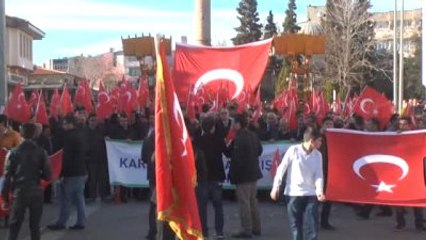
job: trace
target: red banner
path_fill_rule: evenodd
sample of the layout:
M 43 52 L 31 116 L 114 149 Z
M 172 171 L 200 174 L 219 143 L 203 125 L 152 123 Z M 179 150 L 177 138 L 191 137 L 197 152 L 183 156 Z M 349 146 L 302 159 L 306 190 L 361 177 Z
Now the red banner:
M 207 90 L 212 89 L 216 92 L 223 86 L 229 86 L 228 97 L 233 99 L 239 96 L 246 88 L 253 89 L 257 89 L 262 77 L 267 64 L 271 45 L 271 39 L 243 45 L 228 47 L 216 47 L 194 46 L 179 44 L 176 45 L 173 76 L 178 97 L 180 102 L 187 102 L 188 89 L 192 86 L 195 95 L 203 86 Z
M 346 202 L 393 205 L 426 207 L 426 193 L 424 169 L 424 158 L 426 154 L 426 131 L 411 131 L 399 133 L 393 132 L 366 132 L 336 129 L 331 129 L 326 132 L 328 152 L 328 182 L 326 196 L 329 200 Z
M 195 194 L 196 174 L 194 156 L 190 137 L 186 128 L 185 124 L 165 57 L 164 50 L 164 45 L 160 42 L 159 47 L 160 54 L 157 54 L 157 72 L 155 114 L 155 131 L 156 137 L 155 141 L 156 181 L 158 220 L 167 221 L 173 230 L 179 238 L 189 240 L 194 239 L 202 239 L 202 233 Z

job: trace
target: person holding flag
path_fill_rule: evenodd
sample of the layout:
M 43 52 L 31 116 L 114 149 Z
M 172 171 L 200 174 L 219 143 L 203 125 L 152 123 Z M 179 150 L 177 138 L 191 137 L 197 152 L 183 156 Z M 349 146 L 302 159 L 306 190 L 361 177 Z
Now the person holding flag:
M 322 155 L 318 150 L 322 143 L 322 136 L 319 130 L 308 126 L 304 134 L 303 143 L 291 146 L 285 154 L 278 168 L 273 182 L 273 186 L 270 195 L 273 200 L 278 200 L 279 198 L 281 183 L 286 182 L 284 193 L 286 198 L 288 215 L 292 237 L 293 240 L 299 240 L 304 239 L 317 240 L 319 228 L 318 220 L 318 201 L 325 201 L 325 196 L 323 190 L 323 181 Z M 304 238 L 304 229 L 306 229 L 306 237 Z M 287 180 L 283 180 L 286 172 Z M 304 216 L 307 217 L 305 226 Z

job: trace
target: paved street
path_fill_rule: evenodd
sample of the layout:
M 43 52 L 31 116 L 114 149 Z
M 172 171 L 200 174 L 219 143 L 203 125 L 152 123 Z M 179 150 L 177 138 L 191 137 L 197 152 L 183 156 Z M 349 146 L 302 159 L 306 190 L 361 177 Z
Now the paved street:
M 88 225 L 86 230 L 76 232 L 67 230 L 55 232 L 50 231 L 46 229 L 46 225 L 53 222 L 56 218 L 58 209 L 58 204 L 53 204 L 45 205 L 45 209 L 42 221 L 43 234 L 42 240 L 95 240 L 99 239 L 106 240 L 114 240 L 118 239 L 125 240 L 142 240 L 146 234 L 147 230 L 148 201 L 136 202 L 131 200 L 128 204 L 116 205 L 109 203 L 92 203 L 87 206 L 88 218 Z M 371 220 L 359 220 L 354 216 L 352 208 L 343 204 L 339 204 L 333 208 L 331 222 L 337 227 L 337 231 L 321 231 L 320 235 L 320 239 L 325 240 L 351 240 L 372 239 L 379 240 L 383 239 L 402 240 L 415 240 L 426 239 L 426 233 L 421 233 L 414 230 L 411 210 L 408 216 L 408 227 L 405 231 L 397 232 L 393 231 L 394 222 L 394 218 L 380 218 L 373 215 Z M 262 240 L 289 239 L 289 232 L 285 214 L 283 210 L 283 205 L 274 203 L 267 201 L 260 202 L 262 219 L 262 236 L 254 239 Z M 238 230 L 239 224 L 237 203 L 230 201 L 225 201 L 225 235 L 228 236 Z M 25 222 L 19 239 L 26 240 L 30 240 L 28 228 L 28 222 Z M 6 229 L 0 229 L 0 239 L 5 239 Z M 74 224 L 75 220 L 74 214 L 69 224 L 70 225 Z M 213 219 L 211 219 L 208 224 L 213 230 Z M 209 217 L 213 215 L 211 210 Z

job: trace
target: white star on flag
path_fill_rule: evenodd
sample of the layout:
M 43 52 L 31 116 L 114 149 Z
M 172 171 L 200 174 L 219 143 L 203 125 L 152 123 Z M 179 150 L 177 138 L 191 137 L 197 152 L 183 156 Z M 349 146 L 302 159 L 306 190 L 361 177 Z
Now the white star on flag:
M 397 185 L 389 185 L 382 181 L 378 184 L 380 185 L 370 185 L 378 190 L 375 191 L 378 192 L 384 192 L 382 191 L 386 192 L 393 193 L 392 188 L 393 188 Z

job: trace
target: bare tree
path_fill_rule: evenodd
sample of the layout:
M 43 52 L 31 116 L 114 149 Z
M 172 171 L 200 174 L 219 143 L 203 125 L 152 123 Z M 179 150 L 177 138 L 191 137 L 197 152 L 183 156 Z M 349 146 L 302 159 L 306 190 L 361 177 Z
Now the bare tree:
M 371 5 L 369 0 L 327 0 L 326 9 L 326 15 L 322 22 L 326 38 L 326 52 L 325 56 L 326 66 L 326 78 L 344 85 L 349 89 L 354 86 L 358 86 L 362 88 L 368 81 L 371 72 L 376 71 L 383 72 L 385 76 L 389 78 L 389 73 L 379 68 L 374 61 L 376 53 L 374 35 L 374 22 L 371 18 L 371 14 L 369 11 Z
M 111 52 L 96 56 L 82 57 L 84 56 L 74 58 L 73 64 L 70 67 L 70 73 L 81 77 L 86 79 L 90 82 L 90 86 L 98 86 L 100 81 L 104 81 L 105 85 L 110 88 L 113 82 L 117 82 L 121 79 L 124 72 L 124 66 L 117 61 L 115 54 Z

